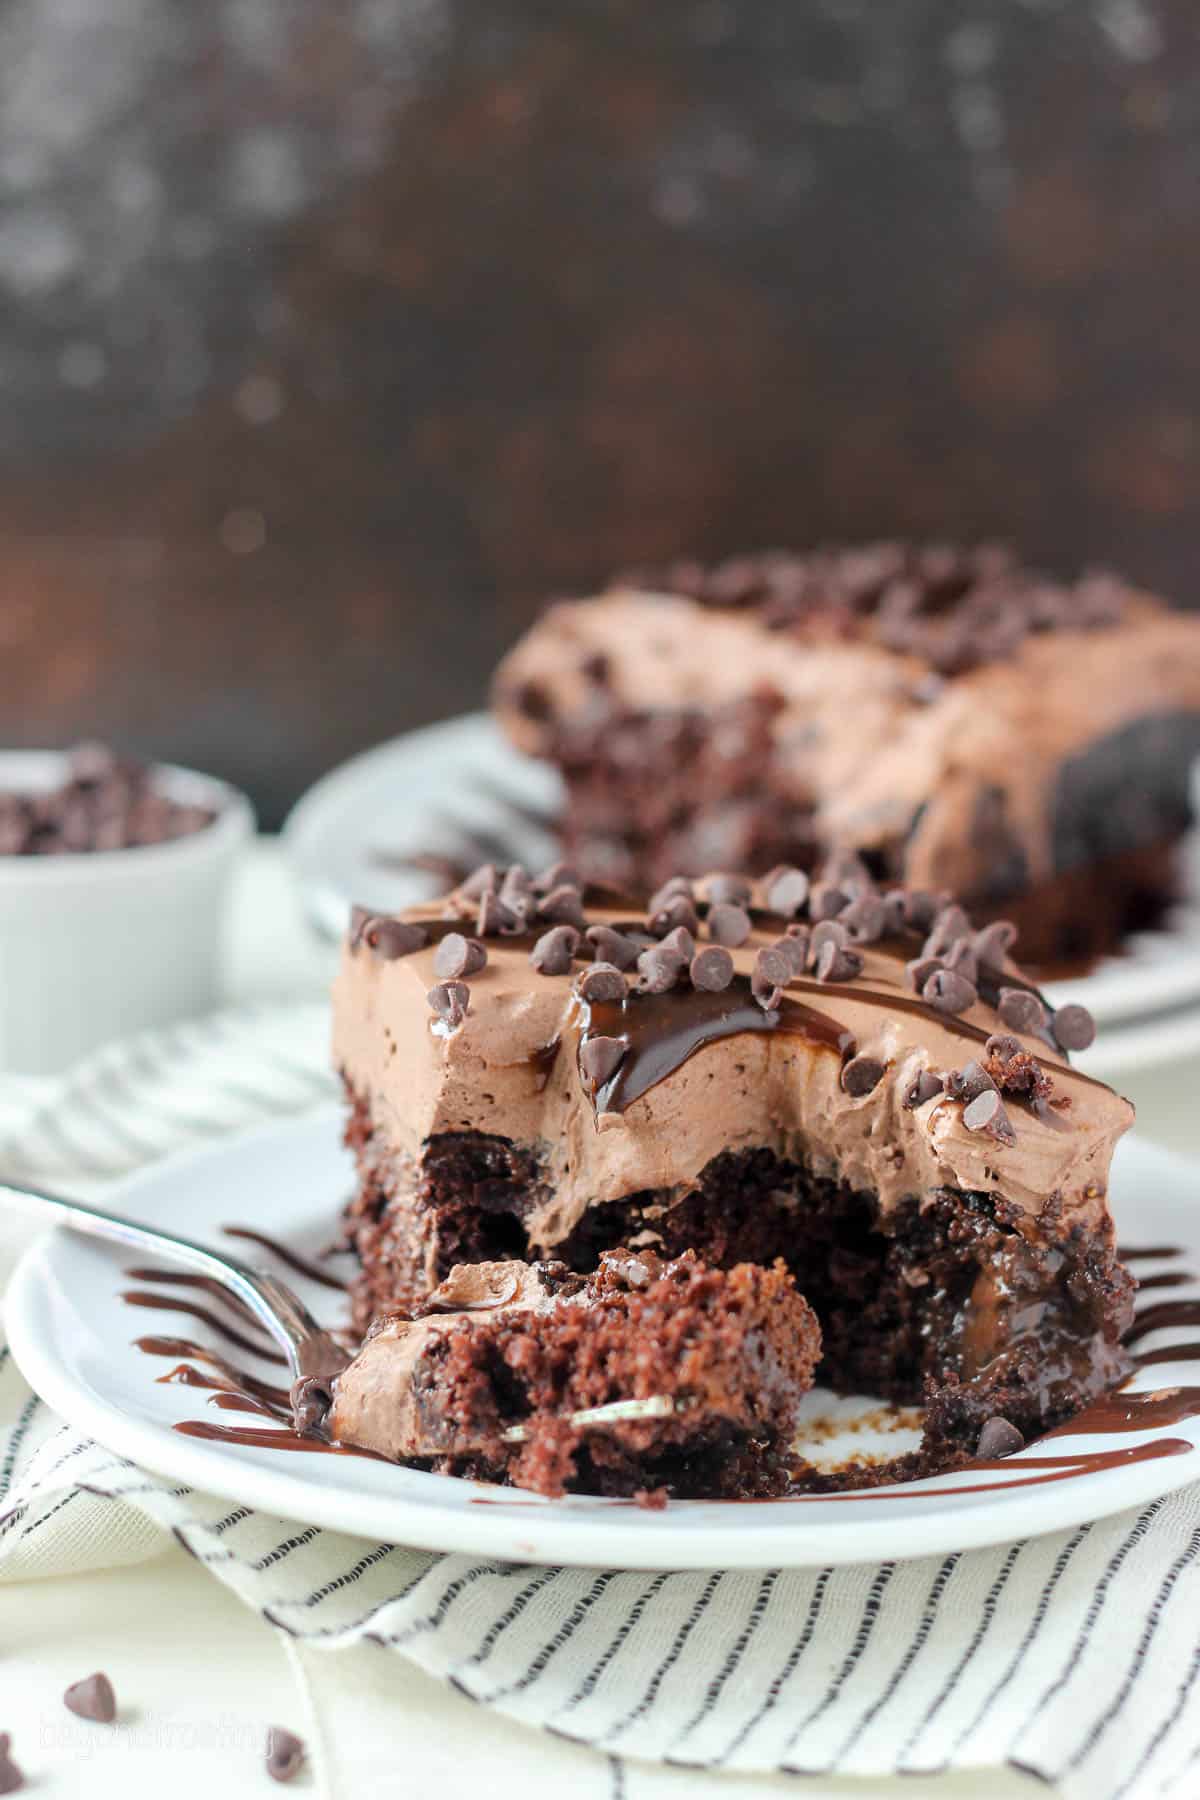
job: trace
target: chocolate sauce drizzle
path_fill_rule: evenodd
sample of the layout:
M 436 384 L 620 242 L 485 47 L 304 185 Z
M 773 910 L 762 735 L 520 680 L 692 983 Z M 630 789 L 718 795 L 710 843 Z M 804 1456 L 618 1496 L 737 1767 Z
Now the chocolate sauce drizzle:
M 830 1493 L 792 1493 L 780 1501 L 745 1501 L 738 1504 L 824 1503 L 937 1498 L 1057 1483 L 1110 1469 L 1185 1455 L 1196 1448 L 1188 1439 L 1168 1436 L 1096 1450 L 1048 1449 L 1063 1440 L 1087 1436 L 1118 1439 L 1133 1432 L 1164 1429 L 1200 1416 L 1200 1386 L 1174 1386 L 1150 1391 L 1113 1390 L 1037 1441 L 1044 1453 L 1005 1459 L 976 1459 L 955 1474 L 994 1473 L 996 1480 L 960 1482 L 938 1487 L 907 1483 Z M 143 1354 L 172 1360 L 174 1365 L 158 1380 L 208 1392 L 212 1406 L 259 1417 L 269 1422 L 259 1426 L 225 1424 L 203 1419 L 178 1421 L 172 1428 L 184 1435 L 220 1443 L 290 1452 L 355 1455 L 383 1461 L 375 1454 L 294 1430 L 288 1390 L 238 1367 L 212 1348 L 183 1337 L 149 1336 L 134 1341 Z M 1124 1341 L 1130 1348 L 1160 1330 L 1200 1325 L 1200 1299 L 1155 1300 L 1139 1312 Z M 242 1337 L 209 1310 L 167 1293 L 125 1292 L 125 1301 L 189 1313 L 266 1362 L 284 1362 L 279 1353 Z M 176 1271 L 143 1268 L 129 1271 L 136 1279 L 165 1286 L 215 1291 L 235 1315 L 255 1322 L 238 1300 L 210 1278 Z M 1200 1361 L 1199 1341 L 1139 1351 L 1133 1359 L 1139 1369 L 1162 1363 Z M 1174 1246 L 1130 1247 L 1121 1250 L 1124 1261 L 1170 1260 L 1182 1253 Z M 253 1238 L 294 1269 L 306 1266 L 287 1246 L 244 1229 L 233 1228 L 234 1234 Z M 478 1503 L 518 1505 L 535 1503 L 501 1494 L 478 1498 Z M 1152 1277 L 1142 1287 L 1165 1285 Z M 706 995 L 708 1001 L 720 1001 L 725 995 Z M 1180 1272 L 1178 1285 L 1193 1278 Z

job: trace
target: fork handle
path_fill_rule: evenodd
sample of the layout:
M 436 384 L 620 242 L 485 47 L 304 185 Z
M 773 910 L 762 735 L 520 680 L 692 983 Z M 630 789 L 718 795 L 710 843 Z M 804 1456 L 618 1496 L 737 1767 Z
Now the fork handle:
M 188 1238 L 142 1224 L 74 1199 L 8 1180 L 0 1181 L 0 1201 L 12 1201 L 30 1213 L 48 1215 L 54 1222 L 82 1233 L 168 1257 L 213 1278 L 238 1297 L 287 1354 L 293 1378 L 333 1376 L 349 1361 L 346 1353 L 316 1321 L 297 1295 L 274 1275 Z

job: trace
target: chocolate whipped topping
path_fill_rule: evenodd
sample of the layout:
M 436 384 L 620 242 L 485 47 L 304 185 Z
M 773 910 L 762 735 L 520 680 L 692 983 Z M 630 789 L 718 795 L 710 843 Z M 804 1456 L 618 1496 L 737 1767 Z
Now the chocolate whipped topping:
M 1009 654 L 941 680 L 925 660 L 862 635 L 838 636 L 819 616 L 808 629 L 768 630 L 757 612 L 716 607 L 674 595 L 618 590 L 594 599 L 555 604 L 500 665 L 495 688 L 498 715 L 514 743 L 533 754 L 552 754 L 557 727 L 587 719 L 599 702 L 592 672 L 600 659 L 606 672 L 601 704 L 631 710 L 720 709 L 756 693 L 772 693 L 780 701 L 769 727 L 778 755 L 772 790 L 811 812 L 818 841 L 876 848 L 905 843 L 904 878 L 911 885 L 973 893 L 984 869 L 974 830 L 981 788 L 997 796 L 1009 829 L 1027 859 L 1029 886 L 1052 875 L 1052 812 L 1056 777 L 1066 757 L 1158 710 L 1200 710 L 1200 620 L 1172 612 L 1147 596 L 1127 592 L 1117 621 L 1100 630 L 1060 628 L 1024 637 Z M 521 694 L 537 693 L 536 717 L 520 706 Z
M 1015 1034 L 984 997 L 954 1015 L 916 997 L 905 976 L 905 951 L 887 942 L 860 946 L 861 971 L 846 981 L 793 976 L 773 1011 L 752 998 L 755 958 L 780 936 L 780 922 L 757 915 L 747 940 L 729 950 L 735 972 L 727 989 L 713 994 L 693 988 L 589 1004 L 570 973 L 545 974 L 531 964 L 529 936 L 489 937 L 487 963 L 469 982 L 469 1004 L 452 1029 L 430 1006 L 438 935 L 456 927 L 444 914 L 476 904 L 455 898 L 404 915 L 427 929 L 424 947 L 390 959 L 348 945 L 334 987 L 334 1058 L 355 1091 L 368 1098 L 374 1127 L 399 1158 L 418 1162 L 427 1139 L 448 1131 L 492 1134 L 537 1148 L 546 1195 L 525 1220 L 535 1254 L 551 1255 L 589 1208 L 648 1189 L 686 1189 L 721 1152 L 762 1146 L 878 1195 L 882 1212 L 941 1186 L 996 1193 L 1036 1228 L 1037 1216 L 1052 1202 L 1059 1222 L 1102 1220 L 1112 1147 L 1133 1120 L 1129 1102 L 1079 1073 L 1041 1036 Z M 939 1077 L 985 1055 L 986 1039 L 1001 1032 L 1038 1060 L 1050 1083 L 1049 1101 L 1008 1103 L 1011 1142 L 963 1122 L 972 1093 L 947 1093 Z M 580 1071 L 580 1045 L 598 1037 L 615 1045 L 616 1073 L 599 1080 Z M 630 927 L 630 908 L 588 901 L 588 925 Z M 850 1058 L 870 1070 L 871 1081 L 842 1078 Z M 663 1025 L 646 1031 L 649 1006 L 661 1006 Z M 669 1055 L 662 1052 L 664 1030 L 678 1034 Z

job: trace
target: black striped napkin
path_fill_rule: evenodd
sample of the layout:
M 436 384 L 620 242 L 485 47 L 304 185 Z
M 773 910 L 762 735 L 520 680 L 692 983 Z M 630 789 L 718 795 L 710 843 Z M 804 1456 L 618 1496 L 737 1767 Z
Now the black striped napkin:
M 379 1645 L 490 1713 L 550 1735 L 524 1737 L 522 1789 L 533 1796 L 541 1783 L 599 1794 L 674 1788 L 683 1771 L 722 1771 L 727 1777 L 923 1775 L 956 1768 L 1024 1768 L 1073 1800 L 1115 1800 L 1200 1791 L 1200 1488 L 1188 1489 L 1118 1518 L 997 1549 L 837 1570 L 683 1573 L 525 1567 L 375 1544 L 268 1517 L 150 1475 L 65 1427 L 32 1395 L 0 1346 L 0 1578 L 14 1579 L 129 1562 L 158 1551 L 169 1533 L 278 1629 L 312 1670 L 326 1666 L 336 1694 L 338 1661 L 309 1653 Z M 236 1014 L 104 1052 L 51 1094 L 35 1095 L 0 1134 L 0 1169 L 92 1184 L 178 1145 L 310 1104 L 327 1093 L 321 1008 Z M 343 1689 L 334 1713 L 358 1720 L 362 1698 Z M 456 1749 L 464 1772 L 472 1756 L 465 1742 Z

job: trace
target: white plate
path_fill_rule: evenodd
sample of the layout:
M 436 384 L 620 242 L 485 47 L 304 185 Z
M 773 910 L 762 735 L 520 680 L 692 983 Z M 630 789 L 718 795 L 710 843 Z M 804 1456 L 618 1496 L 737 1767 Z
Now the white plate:
M 555 1501 L 349 1457 L 283 1453 L 190 1438 L 171 1429 L 176 1421 L 205 1416 L 229 1424 L 238 1415 L 207 1410 L 202 1392 L 155 1381 L 167 1366 L 132 1348 L 131 1339 L 148 1332 L 199 1334 L 192 1320 L 131 1309 L 120 1300 L 129 1253 L 57 1231 L 30 1248 L 13 1278 L 5 1308 L 12 1349 L 27 1378 L 62 1415 L 110 1447 L 169 1477 L 277 1514 L 383 1540 L 525 1561 L 637 1568 L 829 1565 L 946 1552 L 1042 1533 L 1133 1506 L 1200 1476 L 1200 1419 L 1170 1431 L 1196 1446 L 1187 1454 L 1102 1470 L 1048 1485 L 947 1496 L 934 1491 L 997 1479 L 993 1473 L 968 1471 L 857 1499 L 817 1498 L 758 1504 L 683 1502 L 653 1513 L 625 1503 L 575 1497 Z M 339 1115 L 331 1109 L 158 1165 L 111 1193 L 112 1208 L 217 1243 L 223 1223 L 246 1223 L 311 1253 L 328 1241 L 333 1220 L 351 1184 L 350 1163 L 339 1145 Z M 1121 1146 L 1115 1192 L 1118 1218 L 1135 1242 L 1184 1245 L 1200 1268 L 1200 1171 L 1196 1166 L 1134 1141 Z M 331 1322 L 340 1302 L 325 1289 L 296 1281 L 314 1310 Z M 1188 1379 L 1187 1366 L 1163 1364 L 1138 1384 L 1157 1388 Z M 1113 1442 L 1080 1437 L 1059 1448 L 1100 1448 Z M 810 1411 L 831 1412 L 828 1397 L 810 1400 Z M 1155 1433 L 1120 1438 L 1126 1446 Z
M 344 764 L 317 783 L 297 804 L 285 826 L 284 839 L 314 921 L 327 935 L 340 935 L 353 901 L 391 910 L 437 891 L 436 881 L 399 865 L 406 854 L 433 851 L 453 852 L 464 836 L 496 840 L 497 860 L 514 857 L 534 867 L 557 854 L 553 837 L 528 819 L 528 812 L 554 817 L 562 796 L 556 771 L 513 750 L 488 716 L 480 712 L 400 737 Z M 1185 1014 L 1200 1038 L 1200 833 L 1194 833 L 1185 849 L 1184 901 L 1173 910 L 1167 928 L 1133 938 L 1122 956 L 1102 962 L 1085 977 L 1048 986 L 1053 1003 L 1080 1002 L 1091 1010 L 1104 1036 L 1096 1052 L 1080 1064 L 1094 1074 L 1178 1054 L 1173 1032 Z M 1144 1035 L 1126 1056 L 1112 1030 L 1157 1019 L 1172 1020 L 1160 1054 Z

